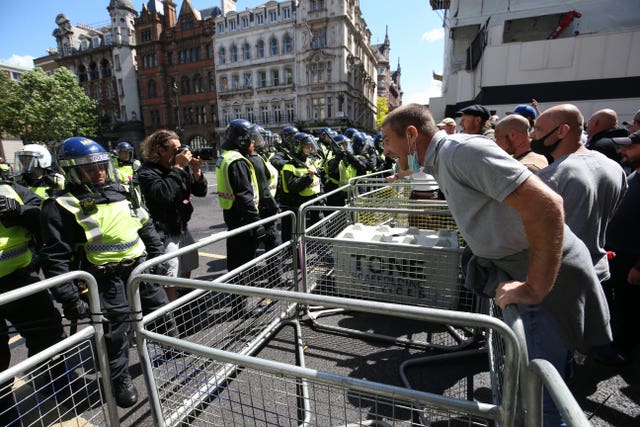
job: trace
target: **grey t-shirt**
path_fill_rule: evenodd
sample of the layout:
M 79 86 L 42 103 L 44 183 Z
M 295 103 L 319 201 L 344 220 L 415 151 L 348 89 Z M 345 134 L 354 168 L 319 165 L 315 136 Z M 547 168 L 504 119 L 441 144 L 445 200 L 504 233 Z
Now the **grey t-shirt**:
M 607 224 L 615 211 L 627 187 L 625 173 L 620 165 L 599 152 L 590 151 L 574 153 L 562 156 L 557 159 L 550 165 L 535 174 L 564 198 L 565 222 L 570 228 L 585 244 L 589 250 L 599 280 L 606 280 L 610 277 L 608 263 L 604 247 Z
M 450 209 L 462 234 L 470 248 L 476 255 L 486 258 L 497 259 L 517 253 L 528 248 L 528 242 L 520 215 L 516 210 L 501 202 L 527 179 L 531 176 L 531 172 L 523 165 L 505 152 L 492 141 L 479 135 L 463 134 L 448 135 L 443 131 L 439 131 L 433 138 L 427 150 L 425 165 L 425 171 L 435 176 L 447 200 Z

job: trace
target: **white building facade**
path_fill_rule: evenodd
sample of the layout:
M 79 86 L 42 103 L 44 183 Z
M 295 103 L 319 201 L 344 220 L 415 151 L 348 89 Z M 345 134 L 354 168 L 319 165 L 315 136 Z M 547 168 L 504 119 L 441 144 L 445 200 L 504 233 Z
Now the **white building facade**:
M 277 132 L 289 124 L 310 130 L 321 126 L 374 128 L 376 111 L 376 63 L 370 44 L 370 32 L 362 18 L 358 0 L 331 1 L 327 0 L 303 0 L 299 1 L 269 1 L 258 7 L 237 12 L 233 1 L 223 1 L 223 14 L 216 19 L 216 34 L 214 39 L 220 126 L 221 133 L 231 119 L 244 118 Z
M 481 103 L 501 116 L 510 111 L 518 104 L 529 104 L 533 98 L 538 100 L 540 110 L 564 102 L 574 103 L 587 117 L 601 108 L 611 108 L 617 111 L 620 121 L 629 120 L 640 107 L 640 13 L 637 0 L 571 0 L 560 2 L 553 0 L 485 0 L 481 2 L 452 0 L 430 2 L 433 9 L 444 10 L 445 41 L 443 95 L 439 98 L 431 98 L 430 105 L 436 119 L 444 117 L 471 103 Z

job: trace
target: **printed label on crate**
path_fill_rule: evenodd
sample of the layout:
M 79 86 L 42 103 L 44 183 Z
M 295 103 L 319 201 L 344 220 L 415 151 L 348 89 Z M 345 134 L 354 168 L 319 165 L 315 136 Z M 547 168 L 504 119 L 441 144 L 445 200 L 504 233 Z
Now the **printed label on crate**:
M 334 246 L 335 264 L 335 280 L 336 292 L 342 296 L 383 301 L 425 305 L 446 309 L 455 308 L 459 293 L 458 266 L 459 256 L 457 252 L 441 249 L 445 247 L 457 247 L 457 234 L 432 232 L 421 230 L 419 234 L 407 229 L 372 227 L 356 224 L 346 228 L 335 240 Z

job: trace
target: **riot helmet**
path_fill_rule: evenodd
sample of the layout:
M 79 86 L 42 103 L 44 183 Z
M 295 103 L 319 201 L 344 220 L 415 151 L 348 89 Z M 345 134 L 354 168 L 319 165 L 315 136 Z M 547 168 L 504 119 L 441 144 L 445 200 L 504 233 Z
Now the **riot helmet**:
M 282 142 L 284 147 L 288 149 L 294 148 L 292 146 L 292 144 L 294 135 L 300 131 L 294 126 L 286 126 L 282 131 L 280 135 L 281 135 Z
M 338 146 L 340 146 L 343 151 L 347 153 L 353 154 L 352 142 L 349 138 L 342 134 L 337 134 L 333 139 Z
M 353 150 L 355 154 L 366 154 L 368 147 L 368 142 L 367 135 L 362 132 L 356 132 L 352 138 L 352 142 Z
M 296 154 L 303 159 L 310 156 L 312 157 L 316 155 L 319 149 L 317 144 L 313 136 L 303 132 L 298 132 L 293 136 L 293 140 L 294 150 Z
M 113 158 L 110 153 L 103 148 L 100 144 L 88 138 L 80 136 L 75 136 L 64 140 L 57 152 L 57 161 L 63 173 L 68 184 L 77 185 L 85 185 L 93 187 L 97 186 L 99 187 L 118 183 L 118 179 L 114 164 Z
M 51 167 L 52 163 L 52 156 L 48 149 L 44 146 L 39 144 L 26 144 L 19 149 L 15 154 L 15 159 L 16 171 L 18 174 L 27 173 L 31 173 L 38 169 L 46 169 Z
M 246 152 L 253 141 L 254 147 L 256 150 L 264 145 L 264 140 L 260 131 L 260 127 L 244 119 L 234 119 L 228 124 L 225 134 L 225 143 L 223 148 L 230 149 L 239 149 Z
M 354 128 L 348 128 L 344 131 L 344 135 L 349 138 L 352 139 L 354 134 L 358 133 L 359 132 L 358 129 Z
M 123 141 L 117 144 L 116 149 L 118 159 L 121 163 L 128 164 L 132 164 L 134 157 L 134 148 L 129 142 Z

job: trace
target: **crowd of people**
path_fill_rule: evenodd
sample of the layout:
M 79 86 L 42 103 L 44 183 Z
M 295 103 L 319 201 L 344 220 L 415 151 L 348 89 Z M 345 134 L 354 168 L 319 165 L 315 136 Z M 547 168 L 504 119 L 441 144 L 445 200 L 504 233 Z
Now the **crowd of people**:
M 448 116 L 437 123 L 427 107 L 412 103 L 389 112 L 376 136 L 351 127 L 342 132 L 326 127 L 312 134 L 288 125 L 278 135 L 244 119 L 232 120 L 226 130 L 216 164 L 218 200 L 228 230 L 234 230 L 285 211 L 294 211 L 308 201 L 335 206 L 345 205 L 347 193 L 338 189 L 352 178 L 384 170 L 389 181 L 405 176 L 431 176 L 439 187 L 428 196 L 445 199 L 467 244 L 463 267 L 466 287 L 495 300 L 499 307 L 517 304 L 525 327 L 529 357 L 548 359 L 562 375 L 571 371 L 574 351 L 590 355 L 605 364 L 628 364 L 638 343 L 634 302 L 640 291 L 640 230 L 635 221 L 640 213 L 640 185 L 636 172 L 640 165 L 640 111 L 621 128 L 615 111 L 603 108 L 592 115 L 586 124 L 578 107 L 565 103 L 540 112 L 536 101 L 521 105 L 501 119 L 478 104 L 458 110 L 459 122 Z M 111 378 L 117 405 L 127 408 L 137 403 L 138 394 L 130 375 L 128 358 L 130 325 L 125 287 L 129 274 L 141 262 L 194 243 L 188 225 L 194 210 L 190 197 L 205 197 L 208 191 L 201 160 L 183 145 L 177 132 L 161 129 L 148 136 L 141 144 L 142 162 L 136 159 L 133 146 L 122 140 L 112 154 L 94 140 L 79 136 L 66 139 L 57 147 L 55 160 L 44 144 L 26 144 L 16 153 L 16 173 L 3 166 L 0 188 L 0 276 L 10 290 L 78 269 L 93 273 L 99 285 L 101 311 L 109 323 L 106 339 Z M 9 367 L 8 322 L 24 337 L 30 356 L 65 338 L 61 315 L 46 291 L 0 307 L 0 370 Z M 268 250 L 297 236 L 288 216 L 227 238 L 227 271 L 238 268 L 255 258 L 260 244 Z M 67 319 L 75 321 L 89 316 L 90 310 L 78 282 L 68 282 L 52 288 L 51 293 Z M 194 250 L 157 267 L 156 273 L 187 278 L 198 265 L 198 254 Z M 176 298 L 176 289 L 146 284 L 141 294 L 145 311 L 151 311 Z M 8 384 L 1 384 L 0 423 L 17 425 Z M 545 425 L 561 425 L 560 414 L 545 395 Z M 322 210 L 309 210 L 307 226 L 322 219 Z M 233 302 L 241 307 L 242 297 Z

